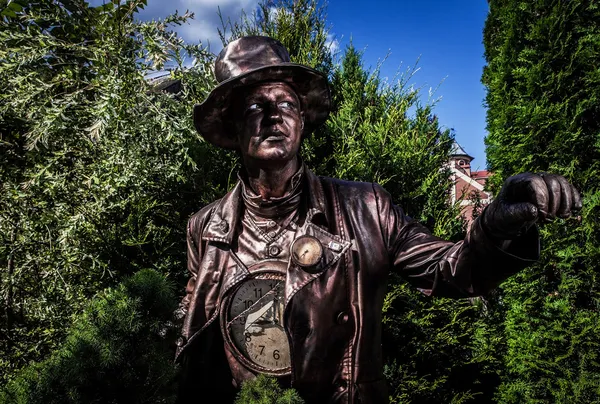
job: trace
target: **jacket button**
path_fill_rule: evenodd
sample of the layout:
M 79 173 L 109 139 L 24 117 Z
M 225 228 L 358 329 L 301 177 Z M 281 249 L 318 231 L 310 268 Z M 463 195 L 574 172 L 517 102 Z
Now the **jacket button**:
M 347 323 L 349 319 L 349 315 L 347 312 L 343 311 L 341 311 L 337 316 L 337 323 L 341 325 L 345 324 Z
M 268 249 L 268 253 L 270 257 L 276 257 L 281 252 L 281 248 L 277 245 L 270 245 Z
M 177 339 L 176 344 L 177 346 L 181 348 L 182 347 L 185 345 L 185 337 L 181 336 Z

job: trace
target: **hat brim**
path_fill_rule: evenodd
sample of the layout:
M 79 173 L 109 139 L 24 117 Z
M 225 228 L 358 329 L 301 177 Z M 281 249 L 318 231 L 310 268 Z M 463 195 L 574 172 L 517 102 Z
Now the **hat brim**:
M 310 133 L 327 120 L 331 106 L 331 97 L 327 78 L 324 74 L 308 67 L 293 63 L 282 63 L 249 71 L 222 82 L 211 92 L 203 102 L 194 106 L 194 124 L 199 133 L 208 141 L 217 146 L 227 149 L 236 149 L 238 144 L 236 135 L 226 128 L 224 121 L 225 112 L 230 107 L 232 91 L 237 88 L 268 81 L 279 81 L 287 83 L 295 90 L 300 100 L 304 116 L 304 134 Z

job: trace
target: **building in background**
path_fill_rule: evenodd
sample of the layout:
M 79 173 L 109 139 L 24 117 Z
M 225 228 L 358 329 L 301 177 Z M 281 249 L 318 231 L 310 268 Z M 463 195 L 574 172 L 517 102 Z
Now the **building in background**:
M 453 204 L 460 200 L 461 214 L 469 225 L 485 206 L 491 202 L 491 194 L 484 190 L 485 183 L 490 174 L 487 170 L 471 171 L 471 163 L 474 158 L 466 153 L 466 152 L 455 140 L 451 148 L 449 165 L 452 175 L 453 186 L 451 194 L 451 201 Z

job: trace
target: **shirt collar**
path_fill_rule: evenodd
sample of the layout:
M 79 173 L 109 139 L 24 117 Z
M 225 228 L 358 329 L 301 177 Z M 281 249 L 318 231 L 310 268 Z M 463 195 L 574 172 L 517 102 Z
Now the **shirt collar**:
M 265 200 L 258 194 L 254 192 L 249 183 L 247 175 L 243 172 L 238 174 L 238 178 L 242 185 L 242 196 L 244 204 L 247 209 L 260 217 L 267 218 L 275 218 L 287 215 L 297 209 L 300 203 L 302 190 L 301 183 L 304 172 L 304 165 L 300 163 L 300 167 L 292 177 L 287 185 L 284 195 L 280 197 L 276 197 Z
M 230 244 L 235 234 L 236 225 L 241 219 L 241 213 L 244 205 L 242 191 L 243 193 L 243 181 L 240 179 L 231 190 L 218 203 L 203 233 L 202 239 L 223 242 Z M 320 178 L 315 175 L 311 170 L 302 163 L 302 169 L 304 174 L 300 176 L 302 191 L 306 196 L 307 219 L 318 225 L 327 227 L 330 221 L 328 214 L 327 203 L 326 198 Z
M 292 176 L 290 181 L 287 186 L 283 197 L 277 198 L 270 198 L 269 202 L 270 201 L 276 201 L 284 198 L 296 189 L 300 183 L 303 177 L 305 170 L 305 164 L 300 160 L 300 166 L 297 172 Z M 246 171 L 243 169 L 237 173 L 238 180 L 242 185 L 242 191 L 247 197 L 255 199 L 259 198 L 262 200 L 261 196 L 254 191 L 249 184 L 248 177 Z

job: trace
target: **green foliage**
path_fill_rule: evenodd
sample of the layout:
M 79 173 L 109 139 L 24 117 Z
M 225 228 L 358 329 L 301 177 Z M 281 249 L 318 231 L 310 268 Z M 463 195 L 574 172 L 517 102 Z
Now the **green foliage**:
M 547 0 L 535 2 L 513 1 L 490 1 L 490 11 L 484 31 L 487 65 L 482 79 L 488 90 L 486 99 L 489 109 L 487 118 L 489 135 L 486 139 L 489 167 L 495 174 L 492 183 L 496 191 L 505 177 L 521 172 L 551 172 L 565 175 L 584 196 L 584 208 L 580 218 L 552 223 L 543 229 L 541 259 L 537 265 L 503 283 L 500 303 L 496 308 L 504 343 L 500 348 L 502 382 L 496 397 L 498 401 L 510 403 L 535 402 L 580 403 L 600 401 L 600 368 L 598 357 L 600 342 L 599 246 L 600 238 L 598 215 L 600 192 L 600 141 L 599 100 L 600 76 L 597 67 L 600 61 L 600 6 L 594 1 L 563 1 Z
M 275 378 L 260 374 L 254 379 L 248 381 L 243 384 L 235 400 L 235 404 L 303 404 L 304 402 L 295 390 L 291 389 L 282 389 Z
M 173 285 L 157 272 L 152 270 L 142 270 L 113 289 L 107 289 L 94 298 L 82 314 L 76 317 L 61 347 L 48 358 L 21 371 L 0 395 L 0 402 L 5 403 L 163 403 L 174 402 L 174 380 L 176 372 L 172 364 L 173 351 L 170 336 L 178 331 L 173 326 L 172 318 L 177 302 Z
M 385 375 L 390 385 L 392 402 L 402 403 L 409 402 L 448 402 L 457 403 L 489 401 L 496 381 L 493 357 L 489 353 L 494 352 L 493 348 L 480 344 L 490 336 L 483 334 L 485 330 L 483 326 L 486 318 L 477 300 L 429 299 L 417 293 L 409 286 L 395 278 L 391 291 L 387 295 L 384 307 L 384 353 L 386 360 Z
M 162 287 L 147 288 L 154 276 L 140 270 L 150 268 L 171 278 L 181 295 L 185 279 L 185 223 L 192 213 L 226 193 L 239 166 L 237 157 L 205 143 L 192 126 L 191 110 L 216 84 L 211 70 L 214 57 L 199 44 L 185 44 L 168 28 L 193 17 L 187 13 L 152 22 L 135 21 L 135 12 L 145 6 L 145 1 L 110 2 L 94 9 L 82 0 L 58 2 L 13 2 L 4 11 L 0 34 L 4 46 L 0 51 L 0 162 L 0 268 L 0 294 L 5 300 L 1 313 L 4 338 L 0 343 L 0 379 L 9 383 L 8 393 L 22 402 L 114 402 L 118 387 L 134 402 L 171 402 L 171 369 L 165 360 L 174 344 L 170 330 L 171 295 Z M 293 61 L 311 66 L 330 76 L 335 107 L 328 122 L 302 144 L 302 157 L 318 174 L 350 180 L 375 181 L 384 186 L 407 213 L 426 224 L 439 236 L 457 241 L 464 231 L 456 207 L 448 206 L 449 176 L 445 168 L 453 134 L 441 128 L 430 103 L 422 105 L 418 92 L 409 88 L 414 68 L 401 75 L 397 84 L 382 83 L 378 72 L 364 69 L 360 52 L 350 45 L 339 58 L 331 53 L 325 10 L 312 0 L 263 2 L 256 13 L 237 22 L 227 22 L 221 32 L 224 43 L 245 34 L 268 34 L 285 43 Z M 394 401 L 466 402 L 480 399 L 496 359 L 490 354 L 496 343 L 492 330 L 480 326 L 487 315 L 480 301 L 427 300 L 394 276 L 386 302 L 384 347 L 387 363 L 386 372 Z M 159 91 L 145 76 L 160 68 L 169 68 L 174 92 Z M 257 378 L 257 385 L 247 384 L 241 395 L 275 388 L 267 378 Z M 299 402 L 292 390 L 277 395 L 278 402 Z M 136 281 L 116 286 L 136 272 Z M 88 307 L 89 299 L 108 288 L 105 292 Z M 192 66 L 184 68 L 185 58 L 194 58 Z
M 343 56 L 340 67 L 334 72 L 331 86 L 334 90 L 335 112 L 328 121 L 325 130 L 327 136 L 332 142 L 333 150 L 326 165 L 332 168 L 331 176 L 352 180 L 377 182 L 393 195 L 394 201 L 410 215 L 428 223 L 433 228 L 440 212 L 447 212 L 450 186 L 450 172 L 444 168 L 453 138 L 448 130 L 441 130 L 437 119 L 432 113 L 433 105 L 422 106 L 419 102 L 419 93 L 408 85 L 415 69 L 405 72 L 393 86 L 381 83 L 378 69 L 370 73 L 364 70 L 360 53 L 350 44 Z M 445 224 L 458 226 L 452 230 L 460 232 L 460 220 Z M 440 225 L 438 232 L 443 234 L 448 228 Z M 414 117 L 409 117 L 410 108 L 415 108 Z
M 167 17 L 164 21 L 141 23 L 133 19 L 133 14 L 145 1 L 130 1 L 118 6 L 114 2 L 92 9 L 83 1 L 72 0 L 67 2 L 24 2 L 16 17 L 7 16 L 0 28 L 0 38 L 4 45 L 0 51 L 0 82 L 3 89 L 0 99 L 0 175 L 2 179 L 0 197 L 0 294 L 5 300 L 1 311 L 0 381 L 30 361 L 45 358 L 64 337 L 71 315 L 80 311 L 87 300 L 100 290 L 143 268 L 154 268 L 183 282 L 185 263 L 185 224 L 190 214 L 227 190 L 232 161 L 226 154 L 207 146 L 195 132 L 191 119 L 192 106 L 212 88 L 215 80 L 208 74 L 212 57 L 199 45 L 185 45 L 168 27 L 185 22 L 191 15 Z M 176 95 L 154 91 L 144 76 L 165 65 L 172 66 L 172 78 L 180 79 L 182 87 Z M 182 67 L 183 55 L 195 58 L 195 64 L 187 70 Z

